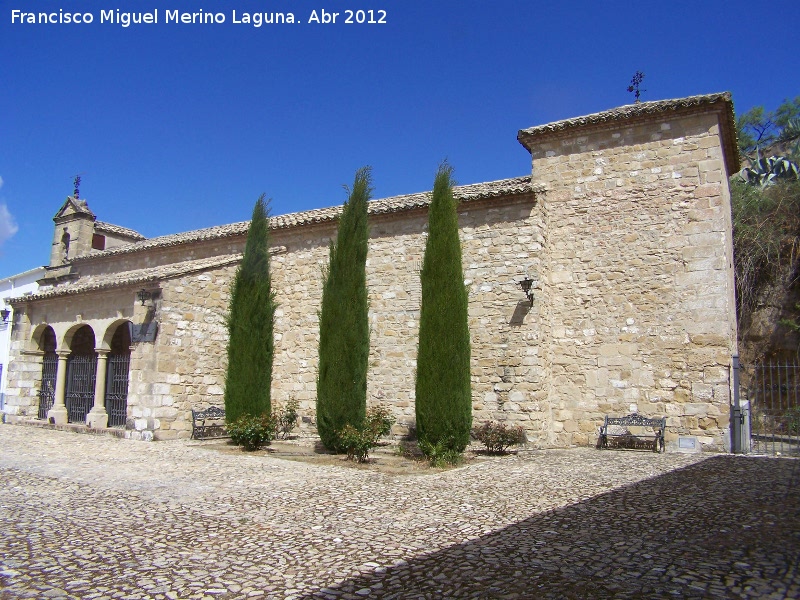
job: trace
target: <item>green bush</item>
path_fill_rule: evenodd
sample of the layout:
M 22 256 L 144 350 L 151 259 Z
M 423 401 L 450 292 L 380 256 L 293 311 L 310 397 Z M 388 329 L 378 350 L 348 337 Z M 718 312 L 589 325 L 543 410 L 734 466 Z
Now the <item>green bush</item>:
M 395 418 L 391 414 L 387 408 L 380 406 L 371 407 L 367 410 L 366 421 L 367 426 L 374 436 L 376 444 L 379 438 L 389 434 L 395 422 Z
M 347 453 L 347 459 L 359 462 L 367 462 L 368 454 L 371 449 L 378 445 L 379 439 L 390 432 L 395 420 L 386 408 L 378 406 L 370 408 L 363 423 L 358 427 L 348 424 L 336 433 L 337 437 L 337 446 Z
M 272 418 L 276 425 L 276 437 L 280 439 L 286 439 L 289 434 L 296 425 L 299 417 L 297 410 L 299 406 L 298 400 L 290 399 L 286 405 L 280 410 L 273 411 Z
M 357 428 L 349 424 L 337 432 L 337 441 L 339 446 L 345 450 L 348 460 L 353 460 L 359 462 L 367 462 L 369 450 L 375 446 L 373 435 L 368 429 L 362 428 Z
M 452 168 L 446 163 L 440 166 L 436 176 L 429 212 L 429 230 L 420 278 L 422 290 L 415 393 L 416 429 L 421 451 L 463 452 L 469 442 L 472 420 L 470 353 L 470 340 L 468 324 L 468 297 L 463 275 L 461 244 L 459 237 L 457 206 L 453 193 Z
M 246 451 L 254 451 L 265 445 L 268 445 L 274 437 L 276 428 L 276 423 L 271 415 L 263 414 L 259 416 L 244 415 L 229 424 L 227 429 L 232 441 L 237 445 L 243 446 Z
M 526 437 L 524 430 L 521 426 L 515 427 L 509 427 L 503 423 L 489 421 L 485 421 L 481 426 L 474 428 L 472 433 L 473 437 L 483 444 L 486 448 L 487 452 L 494 454 L 500 454 L 505 453 L 510 446 L 525 443 Z
M 336 242 L 330 245 L 330 260 L 324 277 L 321 308 L 319 318 L 319 366 L 317 384 L 317 427 L 322 443 L 330 450 L 341 452 L 346 450 L 339 445 L 337 433 L 347 425 L 356 426 L 364 421 L 366 410 L 366 396 L 369 347 L 368 297 L 365 268 L 368 246 L 368 202 L 372 191 L 370 169 L 362 168 L 356 174 L 354 184 L 340 217 Z
M 463 447 L 460 446 L 460 440 L 444 439 L 434 444 L 421 439 L 417 442 L 420 449 L 425 456 L 430 466 L 437 468 L 442 468 L 448 466 L 454 466 L 463 463 Z

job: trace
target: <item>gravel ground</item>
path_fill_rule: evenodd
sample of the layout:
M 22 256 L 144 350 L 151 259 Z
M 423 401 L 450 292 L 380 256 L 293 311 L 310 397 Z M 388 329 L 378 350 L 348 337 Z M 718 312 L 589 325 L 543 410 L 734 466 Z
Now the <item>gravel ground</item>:
M 800 460 L 719 455 L 695 455 L 585 449 L 536 451 L 474 462 L 463 468 L 425 475 L 393 475 L 364 470 L 290 462 L 271 457 L 213 452 L 203 442 L 140 442 L 15 425 L 0 425 L 0 598 L 174 599 L 493 598 L 800 598 Z

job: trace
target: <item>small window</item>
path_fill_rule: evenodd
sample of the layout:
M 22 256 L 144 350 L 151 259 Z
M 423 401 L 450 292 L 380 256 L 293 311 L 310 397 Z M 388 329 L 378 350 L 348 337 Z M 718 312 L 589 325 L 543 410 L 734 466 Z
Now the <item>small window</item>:
M 93 234 L 92 243 L 92 248 L 96 250 L 105 250 L 105 236 L 97 234 Z

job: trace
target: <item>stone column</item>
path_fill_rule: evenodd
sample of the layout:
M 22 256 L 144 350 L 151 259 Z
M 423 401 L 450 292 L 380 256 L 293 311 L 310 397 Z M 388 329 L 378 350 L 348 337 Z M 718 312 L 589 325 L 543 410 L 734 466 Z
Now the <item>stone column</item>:
M 104 405 L 105 395 L 107 364 L 107 358 L 110 350 L 106 349 L 96 349 L 97 356 L 95 389 L 94 396 L 94 404 L 86 419 L 87 425 L 92 428 L 106 428 L 108 424 L 108 415 Z
M 48 411 L 47 416 L 49 422 L 60 425 L 68 423 L 68 415 L 65 403 L 65 394 L 67 371 L 67 360 L 70 354 L 70 350 L 57 350 L 58 357 L 54 403 L 53 407 Z

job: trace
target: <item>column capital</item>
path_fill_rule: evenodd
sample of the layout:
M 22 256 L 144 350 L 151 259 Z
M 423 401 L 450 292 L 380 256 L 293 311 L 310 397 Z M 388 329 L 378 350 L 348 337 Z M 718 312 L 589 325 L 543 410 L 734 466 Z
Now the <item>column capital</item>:
M 65 349 L 57 349 L 56 353 L 59 359 L 61 359 L 65 360 L 69 357 L 72 352 L 71 350 Z
M 97 354 L 98 358 L 105 358 L 111 353 L 110 349 L 100 348 L 96 348 L 95 351 Z

